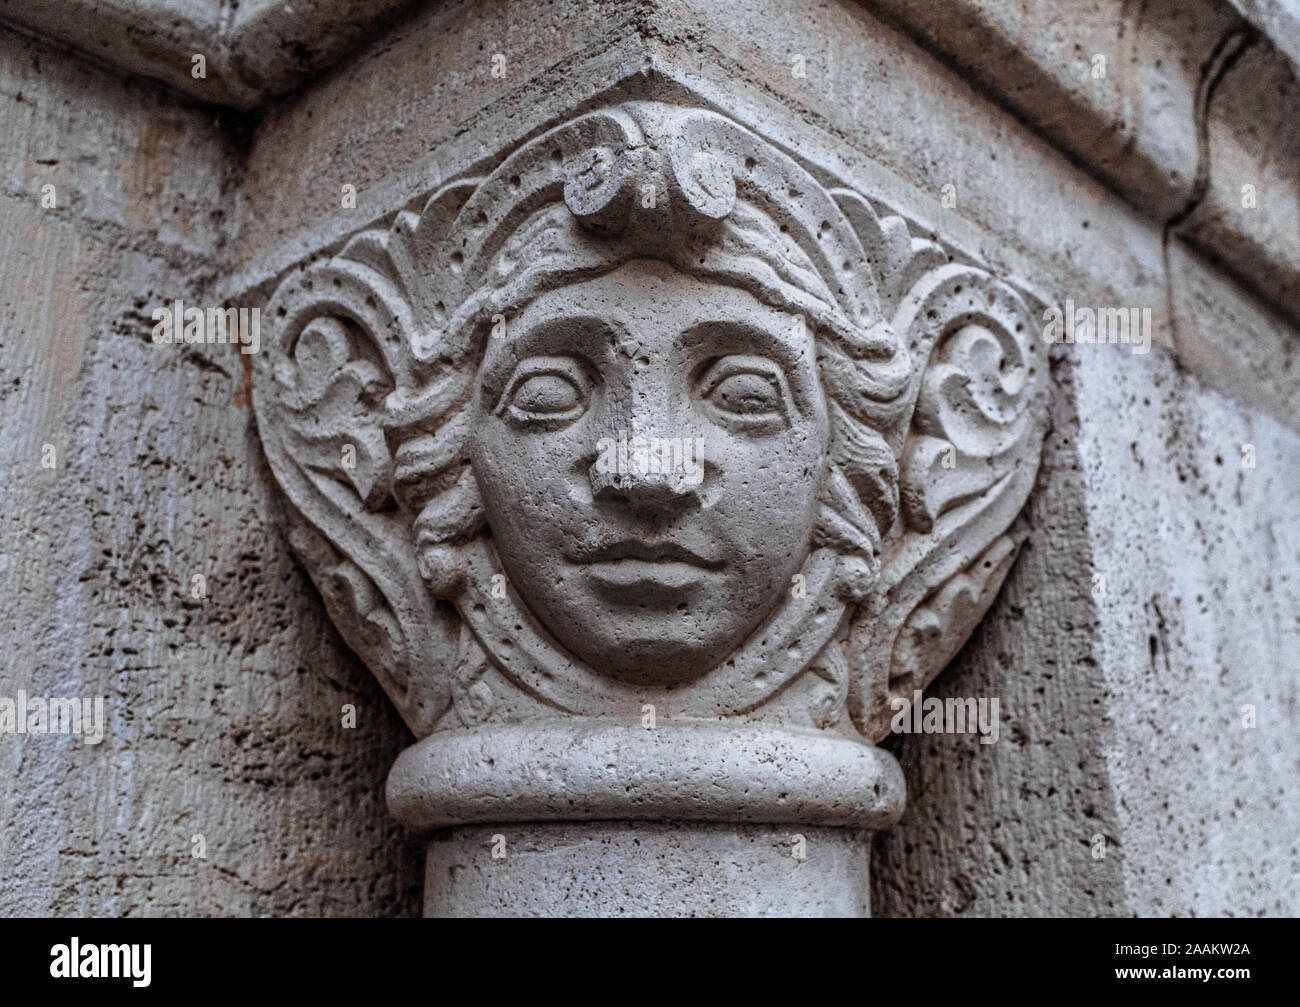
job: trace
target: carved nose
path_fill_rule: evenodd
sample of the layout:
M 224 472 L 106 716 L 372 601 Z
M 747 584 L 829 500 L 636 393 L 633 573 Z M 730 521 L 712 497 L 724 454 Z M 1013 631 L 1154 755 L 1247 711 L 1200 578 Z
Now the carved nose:
M 657 368 L 644 358 L 633 365 L 624 394 L 613 397 L 605 436 L 597 444 L 599 454 L 588 471 L 594 499 L 605 502 L 618 501 L 642 513 L 679 510 L 699 503 L 697 492 L 704 477 L 703 441 L 683 421 L 684 404 L 674 392 L 672 376 L 663 365 Z
M 683 509 L 697 502 L 698 480 L 693 480 L 685 472 L 606 471 L 594 464 L 589 472 L 594 498 L 599 501 L 619 501 L 637 510 L 651 513 Z

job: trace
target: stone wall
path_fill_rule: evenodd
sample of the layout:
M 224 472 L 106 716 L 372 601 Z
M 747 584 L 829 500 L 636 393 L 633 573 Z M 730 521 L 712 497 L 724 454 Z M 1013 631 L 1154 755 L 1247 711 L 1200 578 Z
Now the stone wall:
M 6 914 L 73 916 L 164 915 L 401 915 L 417 911 L 422 845 L 405 841 L 381 800 L 384 772 L 403 745 L 405 730 L 364 669 L 339 641 L 306 580 L 286 554 L 250 411 L 241 357 L 229 347 L 154 345 L 151 311 L 175 298 L 206 305 L 220 274 L 243 156 L 223 114 L 170 98 L 150 83 L 120 81 L 62 51 L 6 33 L 0 48 L 0 129 L 5 134 L 0 233 L 4 451 L 3 482 L 4 696 L 104 696 L 108 722 L 102 744 L 56 735 L 0 738 L 0 904 Z M 357 706 L 358 730 L 341 729 L 344 703 Z M 41 208 L 42 186 L 54 185 L 55 207 Z M 52 445 L 54 468 L 41 467 L 44 445 Z M 195 858 L 194 836 L 203 836 L 207 859 Z M 194 576 L 204 577 L 205 597 L 193 598 Z

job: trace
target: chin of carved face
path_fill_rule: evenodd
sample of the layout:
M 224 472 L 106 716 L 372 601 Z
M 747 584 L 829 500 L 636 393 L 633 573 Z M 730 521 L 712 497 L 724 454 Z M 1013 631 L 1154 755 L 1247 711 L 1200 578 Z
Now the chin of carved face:
M 770 308 L 740 289 L 691 277 L 661 263 L 637 260 L 595 279 L 543 294 L 507 323 L 505 336 L 489 338 L 476 392 L 471 459 L 498 554 L 518 595 L 561 644 L 599 672 L 637 683 L 668 685 L 698 677 L 720 663 L 789 597 L 792 581 L 808 554 L 829 438 L 825 401 L 818 380 L 813 337 L 795 316 Z

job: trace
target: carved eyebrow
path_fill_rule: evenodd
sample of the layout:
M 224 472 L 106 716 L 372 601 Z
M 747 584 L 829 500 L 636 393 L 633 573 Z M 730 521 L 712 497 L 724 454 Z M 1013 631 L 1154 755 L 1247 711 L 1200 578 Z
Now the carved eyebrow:
M 737 347 L 756 345 L 769 350 L 779 357 L 782 364 L 788 367 L 800 367 L 813 349 L 811 339 L 797 344 L 793 329 L 799 315 L 782 313 L 772 319 L 780 318 L 776 325 L 765 324 L 747 319 L 730 317 L 700 321 L 682 331 L 679 341 L 685 347 L 694 341 L 703 344 L 707 341 L 716 341 L 719 336 L 730 337 Z
M 572 308 L 548 313 L 540 317 L 531 317 L 527 308 L 517 318 L 512 329 L 507 321 L 506 348 L 516 353 L 518 359 L 544 352 L 568 352 L 590 357 L 594 346 L 609 345 L 611 336 L 623 336 L 626 329 L 617 319 L 598 312 Z
M 817 381 L 816 356 L 811 337 L 797 347 L 792 329 L 797 315 L 781 315 L 776 328 L 744 319 L 711 320 L 698 323 L 683 331 L 678 343 L 684 350 L 693 347 L 706 348 L 711 356 L 746 355 L 761 355 L 770 357 L 782 370 L 789 384 L 789 391 L 801 411 L 808 408 L 817 391 L 808 385 L 808 380 Z

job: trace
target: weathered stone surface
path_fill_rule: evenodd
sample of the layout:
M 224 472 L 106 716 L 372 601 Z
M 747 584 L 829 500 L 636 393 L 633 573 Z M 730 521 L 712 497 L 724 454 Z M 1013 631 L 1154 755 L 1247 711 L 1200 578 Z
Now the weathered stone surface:
M 1228 2 L 1134 4 L 1111 0 L 1068 5 L 968 0 L 941 6 L 919 0 L 865 0 L 867 4 L 950 63 L 996 101 L 1082 163 L 1144 213 L 1194 239 L 1267 302 L 1280 305 L 1295 319 L 1300 318 L 1300 182 L 1296 176 L 1300 95 L 1296 80 L 1299 33 L 1294 16 L 1283 4 Z M 1244 185 L 1254 187 L 1247 206 L 1242 206 Z
M 364 670 L 334 635 L 307 581 L 283 550 L 277 511 L 253 430 L 239 354 L 227 347 L 154 345 L 151 309 L 178 296 L 199 305 L 210 295 L 235 166 L 231 145 L 209 118 L 147 89 L 121 85 L 57 51 L 7 35 L 0 44 L 0 180 L 0 428 L 4 429 L 0 581 L 5 599 L 0 696 L 104 696 L 107 725 L 100 745 L 58 735 L 0 736 L 0 913 L 10 916 L 417 914 L 422 843 L 405 844 L 382 803 L 383 774 L 405 741 L 405 730 Z M 357 706 L 359 729 L 341 729 L 342 704 Z M 55 207 L 41 207 L 42 185 L 55 185 Z M 192 857 L 194 835 L 204 836 L 207 859 Z M 46 443 L 54 447 L 54 469 L 40 466 Z M 206 598 L 192 597 L 195 575 L 205 578 Z
M 631 917 L 679 917 L 705 915 L 756 917 L 851 917 L 871 915 L 866 835 L 852 829 L 803 827 L 797 832 L 772 826 L 655 822 L 600 821 L 592 822 L 461 828 L 438 833 L 429 844 L 427 871 L 428 902 L 452 917 L 541 917 L 572 916 Z
M 1196 98 L 1202 66 L 1222 37 L 1240 21 L 1229 7 L 1210 3 L 1125 5 L 1117 0 L 1100 0 L 1072 5 L 1066 18 L 1060 5 L 971 0 L 940 6 L 920 0 L 867 0 L 865 6 L 875 8 L 944 57 L 1064 150 L 1071 152 L 1150 214 L 1164 220 L 1182 210 L 1192 192 L 1197 165 Z
M 962 653 L 935 683 L 934 697 L 999 696 L 1003 723 L 998 744 L 982 745 L 974 734 L 897 735 L 884 745 L 898 757 L 907 782 L 909 803 L 899 824 L 874 838 L 872 911 L 881 916 L 1100 916 L 1128 914 L 1117 852 L 1099 861 L 1091 856 L 1091 841 L 1097 833 L 1123 845 L 1124 838 L 1112 824 L 1115 801 L 1103 754 L 1113 730 L 1099 648 L 1099 612 L 1091 591 L 1098 562 L 1088 535 L 1087 489 L 1079 457 L 1080 415 L 1075 368 L 1061 347 L 1053 363 L 1055 394 L 1042 468 L 1024 520 L 1029 535 L 995 605 Z
M 875 839 L 873 909 L 883 915 L 1283 915 L 1294 912 L 1295 828 L 1289 794 L 1295 774 L 1296 679 L 1288 656 L 1299 643 L 1296 521 L 1277 501 L 1296 499 L 1300 444 L 1295 430 L 1212 391 L 1161 350 L 1143 358 L 1108 346 L 1057 347 L 1054 369 L 1058 390 L 1042 473 L 1026 517 L 1030 531 L 1020 558 L 983 625 L 938 683 L 938 696 L 1001 695 L 1006 740 L 984 748 L 968 736 L 936 735 L 898 739 L 890 745 L 906 774 L 910 801 L 901 823 Z
M 112 67 L 155 80 L 200 102 L 248 110 L 292 89 L 346 55 L 349 49 L 399 15 L 404 0 L 247 0 L 232 4 L 216 0 L 0 0 L 0 22 L 70 46 Z M 197 54 L 204 57 L 201 73 L 193 60 Z
M 1300 485 L 1300 438 L 1295 431 L 1207 390 L 1161 355 L 1144 360 L 1102 354 L 1082 359 L 1078 372 L 1080 414 L 1123 419 L 1082 428 L 1078 449 L 1088 489 L 1088 525 L 1097 574 L 1105 577 L 1106 594 L 1097 601 L 1102 648 L 1099 653 L 1115 735 L 1103 749 L 1116 801 L 1114 823 L 1130 913 L 1197 916 L 1289 914 L 1295 912 L 1297 853 L 1293 792 L 1296 768 L 1297 678 L 1292 655 L 1300 644 L 1300 526 L 1294 511 Z
M 732 722 L 678 718 L 649 726 L 633 719 L 570 718 L 543 723 L 528 723 L 436 733 L 402 754 L 388 780 L 388 805 L 404 824 L 425 830 L 468 823 L 597 820 L 707 821 L 811 824 L 882 829 L 896 821 L 904 802 L 903 782 L 891 758 L 872 747 L 825 733 Z
M 1268 303 L 1278 305 L 1294 319 L 1300 316 L 1300 184 L 1300 132 L 1294 105 L 1300 101 L 1300 84 L 1295 63 L 1282 59 L 1262 39 L 1244 48 L 1220 80 L 1205 108 L 1202 197 L 1178 225 L 1178 233 L 1226 265 L 1235 279 Z
M 1067 5 L 964 0 L 939 7 L 923 0 L 866 0 L 863 6 L 916 41 L 1121 194 L 1141 212 L 1161 221 L 1180 224 L 1259 295 L 1300 319 L 1295 180 L 1273 146 L 1288 143 L 1300 105 L 1294 82 L 1300 59 L 1300 26 L 1286 6 L 1247 0 L 1201 0 L 1179 4 L 1134 4 L 1113 0 Z M 203 102 L 249 110 L 285 94 L 334 63 L 350 59 L 363 39 L 382 33 L 378 51 L 430 19 L 471 39 L 479 56 L 487 44 L 515 68 L 554 59 L 557 46 L 611 49 L 637 39 L 651 50 L 694 45 L 725 55 L 737 37 L 717 30 L 727 19 L 760 36 L 746 63 L 759 65 L 776 53 L 822 62 L 821 70 L 853 76 L 859 64 L 887 70 L 892 59 L 864 64 L 842 59 L 835 49 L 846 37 L 826 26 L 854 20 L 852 4 L 716 4 L 709 0 L 646 0 L 593 4 L 578 1 L 548 3 L 530 18 L 512 19 L 506 3 L 403 3 L 398 0 L 368 0 L 363 4 L 321 0 L 291 4 L 252 0 L 228 8 L 212 0 L 0 0 L 0 20 L 75 47 L 114 67 L 150 77 Z M 1242 184 L 1254 184 L 1282 217 L 1234 226 Z M 485 71 L 485 61 L 468 53 L 454 63 L 433 60 L 429 66 L 453 81 L 451 100 L 460 101 L 466 79 Z M 1221 114 L 1214 95 L 1232 91 L 1271 100 Z M 204 54 L 206 76 L 195 77 L 193 55 Z M 442 52 L 456 52 L 455 38 L 439 41 Z M 1209 196 L 1199 219 L 1186 219 Z

